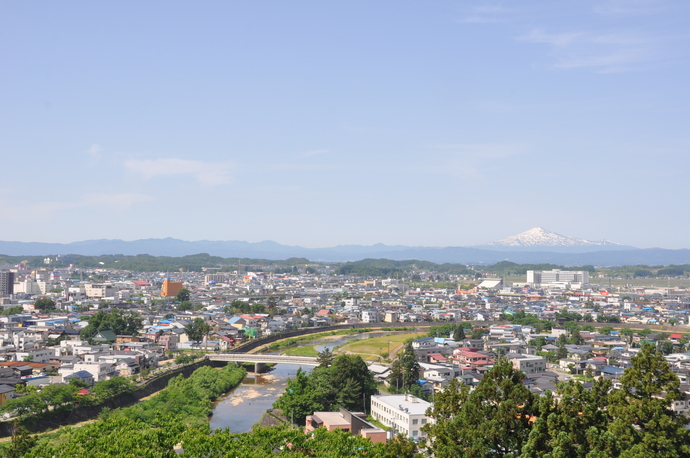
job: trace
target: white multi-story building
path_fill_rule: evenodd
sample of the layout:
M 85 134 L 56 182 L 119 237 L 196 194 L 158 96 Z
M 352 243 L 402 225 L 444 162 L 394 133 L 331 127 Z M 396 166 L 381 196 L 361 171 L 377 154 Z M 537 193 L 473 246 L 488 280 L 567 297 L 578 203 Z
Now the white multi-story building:
M 205 282 L 206 284 L 215 283 L 225 283 L 228 281 L 228 277 L 224 274 L 209 274 L 205 276 Z
M 564 271 L 556 269 L 549 271 L 537 271 L 527 270 L 527 282 L 532 286 L 568 286 L 577 288 L 589 284 L 589 271 Z
M 378 310 L 374 309 L 370 309 L 361 311 L 361 318 L 363 323 L 376 323 L 381 322 L 381 314 Z
M 89 298 L 98 298 L 113 297 L 117 291 L 112 285 L 108 284 L 85 284 L 85 295 Z
M 389 427 L 393 428 L 408 438 L 423 437 L 427 436 L 420 428 L 433 420 L 425 415 L 426 410 L 432 405 L 430 403 L 409 394 L 401 394 L 399 395 L 375 395 L 371 397 L 371 414 L 374 419 Z

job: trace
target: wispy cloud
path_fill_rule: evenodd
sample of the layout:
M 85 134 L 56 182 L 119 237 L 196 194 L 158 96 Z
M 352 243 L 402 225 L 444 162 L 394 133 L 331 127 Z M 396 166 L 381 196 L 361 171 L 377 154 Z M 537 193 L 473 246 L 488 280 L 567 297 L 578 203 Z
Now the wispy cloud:
M 550 33 L 541 28 L 535 28 L 528 33 L 516 38 L 520 41 L 531 43 L 548 45 L 550 54 L 553 59 L 552 67 L 563 69 L 589 68 L 604 73 L 639 70 L 659 59 L 658 46 L 658 40 L 640 32 L 609 32 L 583 31 Z
M 124 166 L 133 173 L 137 174 L 146 179 L 158 177 L 185 176 L 189 176 L 195 179 L 202 185 L 211 186 L 227 184 L 232 182 L 231 171 L 232 168 L 230 163 L 207 162 L 175 158 L 160 158 L 156 159 L 130 159 L 125 161 Z
M 95 158 L 100 157 L 100 153 L 102 149 L 99 145 L 95 144 L 93 144 L 86 153 Z
M 418 172 L 447 175 L 465 179 L 469 179 L 481 177 L 486 166 L 498 160 L 525 153 L 528 149 L 527 145 L 515 144 L 438 144 L 427 147 L 433 160 L 418 165 L 413 169 Z
M 609 0 L 597 4 L 593 7 L 593 11 L 599 14 L 607 16 L 646 16 L 663 13 L 674 9 L 687 8 L 687 2 L 661 2 L 657 0 Z
M 81 196 L 78 200 L 72 201 L 46 201 L 31 203 L 17 203 L 16 200 L 0 202 L 0 208 L 4 216 L 11 221 L 32 221 L 44 219 L 58 212 L 87 210 L 90 209 L 103 209 L 124 211 L 138 204 L 155 200 L 152 196 L 142 194 L 130 193 L 109 194 L 103 193 L 94 193 Z
M 473 23 L 477 24 L 505 22 L 505 21 L 509 20 L 509 14 L 513 12 L 513 10 L 497 5 L 483 5 L 473 7 L 466 12 L 464 16 L 459 19 L 458 22 L 465 23 Z
M 320 149 L 318 150 L 314 150 L 303 153 L 298 155 L 297 158 L 301 159 L 315 156 L 324 154 L 329 152 L 329 150 L 327 149 Z

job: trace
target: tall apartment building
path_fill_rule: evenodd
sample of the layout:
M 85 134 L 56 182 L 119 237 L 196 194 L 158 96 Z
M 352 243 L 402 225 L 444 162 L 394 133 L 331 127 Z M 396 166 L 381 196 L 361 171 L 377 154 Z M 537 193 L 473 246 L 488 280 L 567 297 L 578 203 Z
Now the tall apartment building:
M 8 296 L 14 294 L 14 280 L 15 276 L 14 272 L 6 271 L 0 271 L 0 296 Z
M 227 282 L 227 276 L 224 274 L 207 274 L 205 277 L 205 282 L 206 284 L 215 283 L 223 283 Z
M 162 288 L 161 296 L 175 296 L 183 287 L 183 283 L 179 282 L 172 282 L 168 279 L 165 279 L 163 283 Z
M 527 270 L 527 283 L 533 286 L 557 286 L 580 285 L 589 285 L 589 271 L 564 271 L 556 269 L 549 271 L 537 271 Z

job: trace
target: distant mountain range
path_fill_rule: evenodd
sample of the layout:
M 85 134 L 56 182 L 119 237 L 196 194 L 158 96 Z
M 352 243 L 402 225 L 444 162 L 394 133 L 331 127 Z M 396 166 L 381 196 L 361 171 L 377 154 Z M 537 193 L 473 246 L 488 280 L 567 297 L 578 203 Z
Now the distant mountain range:
M 640 249 L 608 241 L 595 242 L 559 235 L 541 228 L 535 228 L 523 233 L 494 242 L 472 247 L 427 247 L 393 246 L 378 244 L 369 246 L 355 245 L 343 245 L 327 248 L 308 248 L 284 245 L 270 241 L 252 243 L 240 241 L 186 241 L 170 238 L 127 241 L 109 239 L 84 241 L 65 244 L 29 242 L 0 242 L 0 254 L 12 256 L 41 256 L 74 254 L 96 256 L 111 254 L 135 255 L 146 254 L 157 256 L 181 256 L 204 253 L 228 258 L 232 257 L 276 260 L 294 257 L 306 258 L 313 261 L 336 262 L 353 261 L 369 258 L 384 258 L 394 260 L 418 259 L 439 263 L 490 264 L 505 260 L 520 263 L 550 263 L 564 265 L 584 265 L 588 264 L 601 266 L 690 264 L 690 250 L 645 249 Z

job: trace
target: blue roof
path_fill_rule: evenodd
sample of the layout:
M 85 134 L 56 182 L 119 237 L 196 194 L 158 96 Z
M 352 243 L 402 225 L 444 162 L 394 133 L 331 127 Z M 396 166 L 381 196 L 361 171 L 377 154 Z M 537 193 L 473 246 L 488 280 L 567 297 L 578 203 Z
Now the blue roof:
M 94 377 L 92 376 L 94 375 L 87 371 L 81 370 L 69 375 L 64 377 L 64 379 L 75 378 L 81 378 Z

